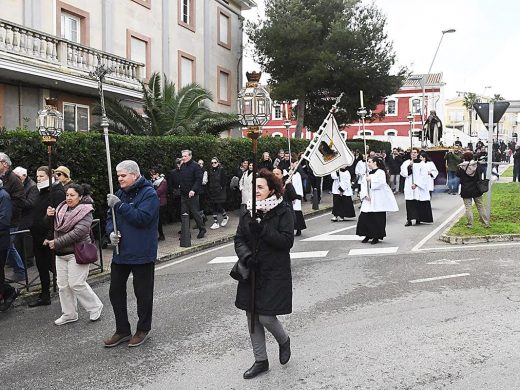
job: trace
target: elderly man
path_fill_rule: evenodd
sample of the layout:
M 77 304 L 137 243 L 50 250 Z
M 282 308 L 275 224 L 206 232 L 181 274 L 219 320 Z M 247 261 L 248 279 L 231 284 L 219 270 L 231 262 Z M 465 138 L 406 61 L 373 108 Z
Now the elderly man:
M 181 214 L 187 213 L 191 212 L 199 230 L 197 238 L 203 238 L 206 232 L 203 220 L 199 210 L 199 194 L 201 189 L 203 174 L 202 170 L 198 164 L 192 160 L 192 154 L 191 150 L 182 150 L 182 164 L 180 168 L 180 183 L 181 205 Z
M 17 232 L 25 200 L 25 195 L 24 188 L 19 178 L 11 170 L 12 164 L 8 155 L 4 153 L 0 153 L 0 178 L 3 182 L 4 189 L 6 190 L 10 197 L 12 205 L 12 210 L 11 227 L 10 232 L 12 233 Z M 14 273 L 13 277 L 16 281 L 25 280 L 25 266 L 19 254 L 14 245 L 15 235 L 11 235 L 11 244 L 8 251 L 7 260 L 8 264 L 12 264 L 14 268 Z
M 151 328 L 153 301 L 154 279 L 154 264 L 157 258 L 158 239 L 159 199 L 151 183 L 142 176 L 138 165 L 135 161 L 126 160 L 119 163 L 116 168 L 120 188 L 115 195 L 107 194 L 107 205 L 114 210 L 117 225 L 118 233 L 114 232 L 111 210 L 108 210 L 106 229 L 110 234 L 111 244 L 115 245 L 111 268 L 111 281 L 109 294 L 116 321 L 116 329 L 114 335 L 104 341 L 104 347 L 114 347 L 129 340 L 128 347 L 136 347 L 142 344 L 147 338 Z M 138 320 L 136 333 L 132 336 L 127 310 L 127 281 L 131 272 L 133 276 L 133 286 L 137 301 L 137 308 Z

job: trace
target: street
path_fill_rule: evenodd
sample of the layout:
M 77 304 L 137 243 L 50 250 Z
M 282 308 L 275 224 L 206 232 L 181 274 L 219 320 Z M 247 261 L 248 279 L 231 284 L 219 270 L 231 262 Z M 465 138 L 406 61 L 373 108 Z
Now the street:
M 52 323 L 60 314 L 59 300 L 55 297 L 51 306 L 31 309 L 21 306 L 0 315 L 0 382 L 3 389 L 394 389 L 515 389 L 520 387 L 519 339 L 520 275 L 518 243 L 481 244 L 462 247 L 439 242 L 437 238 L 453 219 L 462 205 L 460 197 L 436 192 L 432 201 L 435 224 L 405 227 L 404 196 L 397 195 L 400 211 L 388 215 L 387 236 L 379 245 L 364 244 L 355 235 L 355 221 L 331 223 L 329 213 L 309 218 L 302 236 L 297 238 L 292 250 L 293 288 L 293 314 L 279 317 L 291 335 L 292 357 L 286 367 L 278 363 L 278 347 L 272 335 L 267 336 L 270 371 L 247 382 L 241 375 L 254 361 L 247 330 L 245 313 L 234 307 L 236 283 L 228 274 L 234 260 L 233 244 L 226 244 L 162 264 L 156 267 L 154 317 L 150 340 L 137 349 L 123 345 L 110 349 L 103 348 L 102 340 L 114 332 L 114 319 L 108 296 L 109 282 L 93 285 L 105 306 L 101 321 L 90 323 L 87 314 L 80 310 L 79 322 L 59 327 Z M 135 302 L 129 281 L 131 324 L 136 324 Z

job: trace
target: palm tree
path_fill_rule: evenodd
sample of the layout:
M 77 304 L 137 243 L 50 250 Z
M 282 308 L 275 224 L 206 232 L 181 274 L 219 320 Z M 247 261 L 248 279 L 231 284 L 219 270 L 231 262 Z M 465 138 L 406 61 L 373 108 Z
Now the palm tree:
M 210 111 L 205 104 L 206 99 L 212 101 L 212 97 L 209 91 L 194 83 L 186 86 L 177 91 L 174 84 L 164 77 L 164 87 L 159 73 L 153 73 L 147 83 L 142 82 L 143 98 L 142 113 L 126 105 L 120 100 L 106 99 L 106 112 L 110 122 L 110 126 L 113 131 L 123 134 L 148 135 L 192 135 L 211 134 L 216 135 L 225 130 L 239 125 L 237 115 Z
M 469 133 L 468 135 L 472 136 L 472 126 L 473 106 L 474 104 L 479 101 L 479 97 L 477 94 L 470 92 L 464 94 L 463 106 L 469 111 Z

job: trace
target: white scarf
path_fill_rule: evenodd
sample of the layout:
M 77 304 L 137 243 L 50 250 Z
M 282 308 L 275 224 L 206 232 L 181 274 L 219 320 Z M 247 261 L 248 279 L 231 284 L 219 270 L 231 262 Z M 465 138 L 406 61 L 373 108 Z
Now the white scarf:
M 49 185 L 49 181 L 48 179 L 42 182 L 37 183 L 37 187 L 40 192 L 43 189 L 48 187 Z M 52 183 L 53 185 L 54 183 L 54 179 L 51 179 Z
M 256 200 L 256 211 L 260 211 L 265 213 L 271 210 L 281 203 L 283 201 L 283 197 L 277 198 L 274 194 L 270 197 L 262 200 Z M 247 202 L 247 210 L 252 210 L 252 201 L 250 198 Z

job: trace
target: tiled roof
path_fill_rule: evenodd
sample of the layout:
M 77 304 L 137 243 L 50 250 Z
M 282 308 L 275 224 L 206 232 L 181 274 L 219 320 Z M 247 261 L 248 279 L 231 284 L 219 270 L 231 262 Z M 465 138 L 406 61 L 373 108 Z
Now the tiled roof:
M 414 87 L 421 88 L 421 81 L 423 77 L 428 76 L 425 85 L 427 86 L 443 84 L 442 78 L 444 73 L 430 73 L 429 75 L 421 74 L 414 74 L 409 76 L 403 83 L 403 87 Z

